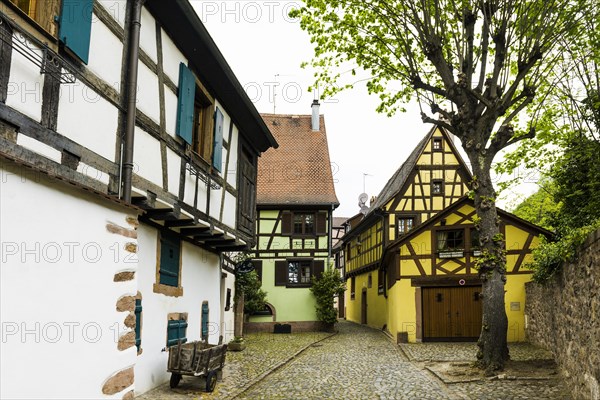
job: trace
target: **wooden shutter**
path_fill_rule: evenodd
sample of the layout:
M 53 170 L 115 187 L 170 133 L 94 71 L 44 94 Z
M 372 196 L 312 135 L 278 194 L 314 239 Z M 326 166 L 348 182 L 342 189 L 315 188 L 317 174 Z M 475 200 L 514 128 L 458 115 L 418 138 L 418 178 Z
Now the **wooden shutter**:
M 178 342 L 185 343 L 187 342 L 186 333 L 186 329 L 188 325 L 186 320 L 180 319 L 182 320 L 169 320 L 167 330 L 168 328 L 167 346 L 173 346 L 178 344 Z
M 287 285 L 288 277 L 288 262 L 284 260 L 282 261 L 275 261 L 275 286 L 285 286 Z
M 322 275 L 324 271 L 324 261 L 322 260 L 314 260 L 313 263 L 313 274 L 316 279 L 319 279 Z
M 283 212 L 281 216 L 281 234 L 284 235 L 291 235 L 293 231 L 293 220 L 292 216 L 293 216 L 291 212 Z
M 160 251 L 160 259 L 159 274 L 160 276 L 159 283 L 171 286 L 178 287 L 179 283 L 180 250 L 180 242 L 178 238 L 166 232 L 161 232 Z
M 258 279 L 262 284 L 262 275 L 263 271 L 262 266 L 262 260 L 253 260 L 252 262 L 254 266 Z
M 201 335 L 202 339 L 208 340 L 208 334 L 209 312 L 209 306 L 207 301 L 204 301 L 202 304 L 201 326 Z
M 318 212 L 316 215 L 316 234 L 319 235 L 325 235 L 328 233 L 327 228 L 327 216 L 328 216 L 327 212 Z
M 62 8 L 59 20 L 59 39 L 69 50 L 86 64 L 88 64 L 90 43 L 93 4 L 93 0 L 63 0 L 62 4 Z
M 136 319 L 135 332 L 135 344 L 139 352 L 141 345 L 141 326 L 142 320 L 141 322 L 142 310 L 142 300 L 140 299 L 136 299 L 135 304 L 135 315 Z
M 215 117 L 214 133 L 213 150 L 213 162 L 212 164 L 215 169 L 220 172 L 222 169 L 222 161 L 223 139 L 223 131 L 224 117 L 222 113 L 219 108 L 216 108 Z
M 176 134 L 189 144 L 192 144 L 193 138 L 194 112 L 195 91 L 196 89 L 195 78 L 191 70 L 185 65 L 185 64 L 180 63 L 179 75 L 178 102 L 176 128 Z

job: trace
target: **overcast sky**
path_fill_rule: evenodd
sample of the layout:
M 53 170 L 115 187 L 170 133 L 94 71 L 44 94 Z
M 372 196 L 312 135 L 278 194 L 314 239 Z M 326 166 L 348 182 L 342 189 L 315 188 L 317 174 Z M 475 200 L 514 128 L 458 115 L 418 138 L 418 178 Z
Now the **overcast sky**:
M 191 0 L 193 6 L 256 107 L 262 113 L 310 114 L 314 93 L 309 93 L 307 89 L 313 82 L 312 71 L 299 67 L 303 61 L 309 61 L 313 54 L 312 45 L 307 34 L 301 30 L 298 22 L 286 14 L 301 3 L 294 1 L 219 1 Z M 320 112 L 325 118 L 333 175 L 340 206 L 334 215 L 349 217 L 359 212 L 358 197 L 364 190 L 369 196 L 377 195 L 385 184 L 431 127 L 422 123 L 416 106 L 408 106 L 408 111 L 389 118 L 375 111 L 378 101 L 377 97 L 368 95 L 363 84 L 357 84 L 354 89 L 338 94 L 333 98 L 321 100 Z M 504 200 L 498 203 L 508 209 L 517 197 L 518 193 L 504 193 Z M 517 191 L 527 193 L 533 191 L 530 185 Z

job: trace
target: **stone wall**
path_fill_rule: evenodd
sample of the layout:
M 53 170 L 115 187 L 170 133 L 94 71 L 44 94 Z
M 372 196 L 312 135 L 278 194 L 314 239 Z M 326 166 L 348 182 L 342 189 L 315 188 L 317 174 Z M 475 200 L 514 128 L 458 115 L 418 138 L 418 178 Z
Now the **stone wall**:
M 526 285 L 526 333 L 529 341 L 553 352 L 556 361 L 560 367 L 573 394 L 573 398 L 600 400 L 600 229 L 590 235 L 580 250 L 578 261 L 564 266 L 561 273 L 544 286 L 531 282 Z

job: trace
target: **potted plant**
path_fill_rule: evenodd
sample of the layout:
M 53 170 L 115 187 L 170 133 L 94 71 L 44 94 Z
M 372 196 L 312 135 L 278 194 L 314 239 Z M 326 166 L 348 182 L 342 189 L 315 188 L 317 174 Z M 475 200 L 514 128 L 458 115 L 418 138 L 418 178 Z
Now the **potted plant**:
M 246 348 L 246 344 L 244 338 L 239 336 L 237 336 L 228 343 L 228 350 L 233 351 L 241 351 L 245 349 Z

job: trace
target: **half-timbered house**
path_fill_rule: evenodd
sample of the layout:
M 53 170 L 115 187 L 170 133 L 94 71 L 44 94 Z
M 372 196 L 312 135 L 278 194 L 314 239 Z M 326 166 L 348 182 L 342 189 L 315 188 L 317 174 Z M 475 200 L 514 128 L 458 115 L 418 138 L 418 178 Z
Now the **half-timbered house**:
M 384 187 L 365 215 L 359 214 L 348 221 L 351 229 L 344 237 L 346 292 L 346 319 L 384 329 L 399 341 L 456 340 L 473 340 L 478 337 L 481 326 L 481 284 L 474 266 L 479 253 L 478 233 L 474 226 L 475 212 L 473 204 L 468 198 L 468 190 L 471 174 L 453 143 L 453 138 L 442 128 L 434 127 L 422 140 Z M 507 292 L 506 297 L 510 341 L 524 340 L 524 283 L 530 279 L 530 271 L 522 269 L 540 235 L 550 235 L 546 231 L 499 209 L 502 230 L 505 235 L 507 247 Z
M 168 380 L 166 347 L 181 342 L 203 339 L 213 343 L 233 335 L 233 309 L 234 271 L 226 265 L 226 253 L 254 246 L 256 168 L 259 155 L 277 143 L 187 0 L 162 1 L 158 0 L 0 0 L 0 172 L 2 263 L 0 283 L 2 331 L 1 354 L 1 398 L 131 398 Z M 34 386 L 29 382 L 32 370 L 37 372 Z
M 289 324 L 294 331 L 318 329 L 314 297 L 309 289 L 313 278 L 318 276 L 325 268 L 333 265 L 331 249 L 332 235 L 332 212 L 339 205 L 335 192 L 329 155 L 324 118 L 318 111 L 318 104 L 314 102 L 312 115 L 290 115 L 262 114 L 263 118 L 279 144 L 279 148 L 265 153 L 259 160 L 257 188 L 257 244 L 255 248 L 255 264 L 259 267 L 263 288 L 267 293 L 268 307 L 262 315 L 254 315 L 246 325 L 247 330 L 272 330 L 275 323 Z

